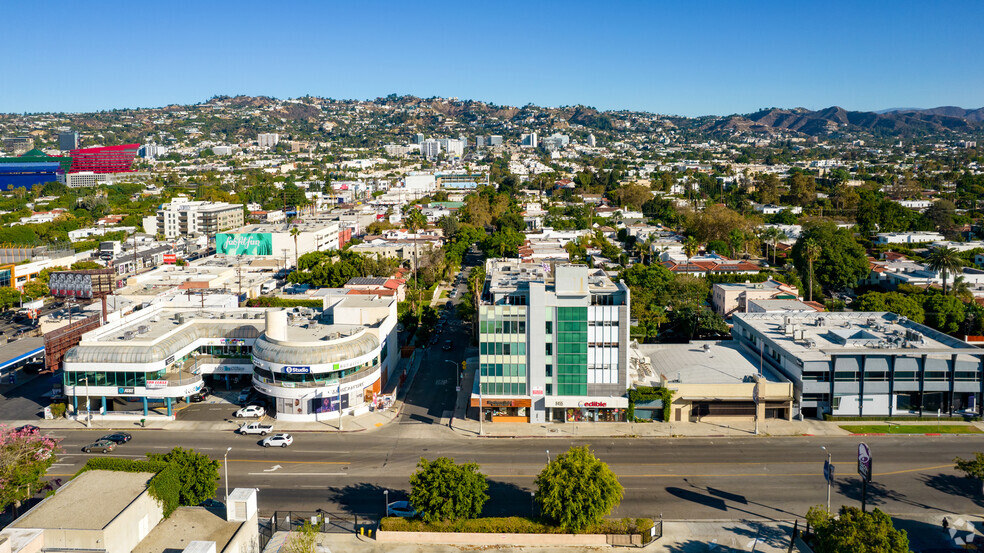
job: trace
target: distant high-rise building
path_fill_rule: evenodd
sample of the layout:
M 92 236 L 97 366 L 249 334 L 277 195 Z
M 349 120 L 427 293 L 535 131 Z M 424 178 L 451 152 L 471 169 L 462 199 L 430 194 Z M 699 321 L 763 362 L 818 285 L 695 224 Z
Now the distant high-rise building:
M 443 138 L 437 140 L 441 148 L 446 152 L 449 157 L 454 156 L 462 156 L 464 152 L 464 143 L 460 140 Z
M 168 153 L 168 147 L 154 144 L 143 144 L 138 151 L 138 155 L 145 158 L 152 159 L 156 159 L 165 155 Z
M 483 148 L 486 144 L 485 140 L 486 140 L 484 136 L 478 135 L 475 140 L 475 147 L 478 148 Z
M 259 147 L 264 148 L 272 148 L 276 147 L 279 142 L 280 137 L 278 133 L 262 133 L 258 135 L 257 142 Z
M 428 159 L 434 159 L 441 153 L 441 145 L 439 141 L 433 139 L 429 139 L 424 141 L 420 144 L 421 154 L 424 157 Z
M 462 135 L 460 135 L 458 140 L 462 143 L 463 148 L 467 148 L 468 146 L 468 140 L 466 136 Z
M 503 143 L 503 137 L 500 135 L 491 135 L 489 138 L 489 145 L 492 146 L 501 146 Z
M 566 148 L 569 144 L 570 139 L 568 135 L 556 133 L 543 140 L 544 147 L 549 150 L 558 150 Z
M 67 151 L 79 148 L 79 133 L 75 131 L 59 132 L 58 139 L 59 150 Z
M 521 139 L 520 146 L 522 147 L 537 148 L 538 142 L 537 133 L 530 133 L 526 134 L 522 134 Z
M 589 147 L 596 147 L 597 142 L 596 138 L 593 134 L 589 134 L 588 138 L 587 139 L 587 143 Z
M 79 149 L 74 149 L 70 151 L 72 162 L 69 173 L 91 172 L 95 174 L 130 172 L 134 160 L 141 145 L 137 144 L 128 144 L 124 145 Z
M 34 146 L 34 139 L 30 136 L 20 136 L 18 137 L 6 137 L 2 139 L 3 150 L 13 153 L 13 155 L 18 156 L 31 150 Z
M 414 135 L 413 142 L 415 144 L 421 144 L 425 141 L 425 137 L 423 133 L 417 133 Z

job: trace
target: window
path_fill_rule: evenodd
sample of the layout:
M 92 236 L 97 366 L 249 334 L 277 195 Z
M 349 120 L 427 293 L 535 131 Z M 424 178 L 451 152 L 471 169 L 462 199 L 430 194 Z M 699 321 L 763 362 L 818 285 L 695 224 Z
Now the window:
M 552 388 L 552 384 L 546 384 L 545 387 L 545 394 L 548 395 L 553 395 Z
M 918 380 L 916 371 L 894 371 L 894 381 L 916 381 Z
M 550 343 L 546 343 L 545 346 L 545 353 L 548 357 L 549 356 L 553 354 L 553 350 L 552 345 L 554 345 Z
M 803 382 L 829 382 L 829 372 L 823 371 L 825 372 L 804 372 L 802 378 Z
M 553 331 L 553 325 L 552 321 L 546 321 L 545 324 L 545 333 L 548 335 L 552 335 Z
M 545 365 L 545 376 L 548 377 L 552 377 L 553 373 L 553 368 L 552 364 L 549 364 Z
M 836 371 L 834 374 L 834 381 L 858 381 L 859 373 L 856 371 Z
M 864 376 L 865 381 L 873 382 L 882 381 L 888 381 L 888 375 L 887 371 L 865 371 Z
M 924 374 L 924 381 L 935 381 L 939 382 L 947 380 L 947 372 L 943 371 L 926 371 Z
M 979 377 L 980 373 L 977 371 L 957 371 L 954 375 L 954 379 L 958 381 L 979 381 Z

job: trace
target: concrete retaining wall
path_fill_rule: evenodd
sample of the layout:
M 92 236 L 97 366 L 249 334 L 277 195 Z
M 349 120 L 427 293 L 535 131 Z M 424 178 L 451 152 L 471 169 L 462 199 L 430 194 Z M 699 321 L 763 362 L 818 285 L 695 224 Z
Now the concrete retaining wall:
M 499 533 L 463 533 L 378 531 L 376 538 L 378 542 L 391 543 L 474 545 L 547 546 L 607 546 L 606 534 L 521 534 Z

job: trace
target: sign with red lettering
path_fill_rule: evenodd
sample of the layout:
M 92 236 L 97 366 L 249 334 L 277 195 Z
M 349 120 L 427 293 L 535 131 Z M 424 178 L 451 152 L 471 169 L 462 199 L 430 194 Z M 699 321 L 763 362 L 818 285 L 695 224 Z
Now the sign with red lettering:
M 163 257 L 163 262 L 166 264 L 175 264 L 177 259 L 175 254 L 164 254 Z
M 594 401 L 590 401 L 592 402 L 583 402 L 583 407 L 604 407 L 608 406 L 606 402 Z

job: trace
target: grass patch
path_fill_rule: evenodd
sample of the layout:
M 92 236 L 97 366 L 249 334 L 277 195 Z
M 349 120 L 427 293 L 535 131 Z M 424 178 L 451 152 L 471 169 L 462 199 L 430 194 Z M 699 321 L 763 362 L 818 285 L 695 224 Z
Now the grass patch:
M 889 434 L 925 434 L 929 433 L 952 434 L 970 434 L 981 433 L 981 430 L 974 426 L 970 425 L 956 425 L 952 424 L 940 425 L 932 425 L 928 424 L 920 425 L 910 425 L 884 424 L 882 425 L 840 425 L 841 428 L 854 434 L 884 433 Z
M 461 533 L 495 533 L 550 534 L 569 533 L 565 529 L 547 524 L 541 521 L 523 517 L 490 517 L 452 521 L 443 521 L 430 523 L 417 519 L 408 519 L 396 517 L 387 517 L 382 519 L 380 529 L 384 531 Z M 641 534 L 649 531 L 653 524 L 652 519 L 642 518 L 627 518 L 621 519 L 605 520 L 599 524 L 585 529 L 584 534 Z

